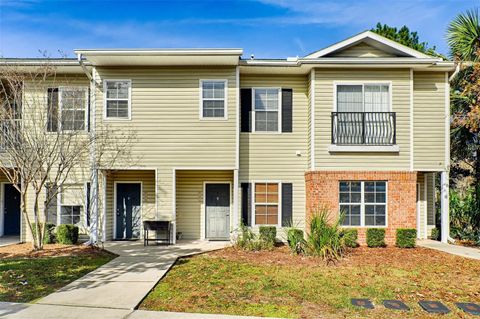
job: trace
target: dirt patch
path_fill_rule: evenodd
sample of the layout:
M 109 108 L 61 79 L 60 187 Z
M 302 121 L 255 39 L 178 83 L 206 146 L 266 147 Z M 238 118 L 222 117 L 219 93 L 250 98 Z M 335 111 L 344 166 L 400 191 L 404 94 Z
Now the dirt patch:
M 418 247 L 411 249 L 406 249 L 394 247 L 376 248 L 361 247 L 349 250 L 345 257 L 333 264 L 326 264 L 321 258 L 304 256 L 293 255 L 287 246 L 280 246 L 268 251 L 247 251 L 233 247 L 228 248 L 209 253 L 209 256 L 223 258 L 234 261 L 241 261 L 258 264 L 281 265 L 297 267 L 310 266 L 334 267 L 339 266 L 377 266 L 381 265 L 400 266 L 403 268 L 415 267 L 420 263 L 424 264 L 433 263 L 437 263 L 439 259 L 443 262 L 459 265 L 463 263 L 471 264 L 475 262 L 470 259 L 464 258 L 425 248 Z
M 100 249 L 82 245 L 72 245 L 50 244 L 44 245 L 43 250 L 37 251 L 33 251 L 31 243 L 22 243 L 24 244 L 19 244 L 0 247 L 0 259 L 15 258 L 36 258 L 40 257 L 65 256 L 70 256 L 89 255 L 98 254 L 99 250 Z

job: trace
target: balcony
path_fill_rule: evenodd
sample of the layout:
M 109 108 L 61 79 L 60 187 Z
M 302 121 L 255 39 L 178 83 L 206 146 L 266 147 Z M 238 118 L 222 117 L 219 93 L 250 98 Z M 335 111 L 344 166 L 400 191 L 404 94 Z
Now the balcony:
M 398 152 L 399 148 L 396 144 L 396 112 L 332 112 L 331 119 L 331 146 L 329 149 L 330 152 L 346 151 L 366 151 L 389 152 Z

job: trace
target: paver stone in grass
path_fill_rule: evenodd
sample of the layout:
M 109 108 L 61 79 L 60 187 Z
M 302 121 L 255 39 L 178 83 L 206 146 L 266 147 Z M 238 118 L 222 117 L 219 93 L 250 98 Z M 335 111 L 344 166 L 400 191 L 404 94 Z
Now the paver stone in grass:
M 383 304 L 387 309 L 400 310 L 407 311 L 411 309 L 406 305 L 406 304 L 401 301 L 397 300 L 385 300 L 384 299 Z
M 480 316 L 480 305 L 473 303 L 455 303 L 456 306 L 466 312 L 470 314 Z
M 352 298 L 351 300 L 351 304 L 355 306 L 360 307 L 367 309 L 374 309 L 374 306 L 372 302 L 368 299 L 360 299 Z
M 436 301 L 429 301 L 421 300 L 423 301 L 419 301 L 420 306 L 426 311 L 430 313 L 436 313 L 445 314 L 450 312 L 450 310 L 444 305 L 440 302 Z

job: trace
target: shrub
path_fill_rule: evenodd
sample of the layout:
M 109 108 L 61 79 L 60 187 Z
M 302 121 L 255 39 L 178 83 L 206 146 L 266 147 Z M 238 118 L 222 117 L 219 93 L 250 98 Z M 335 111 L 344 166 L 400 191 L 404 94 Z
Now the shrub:
M 367 245 L 369 247 L 384 247 L 386 246 L 385 241 L 385 229 L 379 228 L 368 228 L 366 233 Z
M 345 240 L 341 234 L 340 219 L 337 219 L 333 221 L 329 221 L 330 212 L 325 208 L 316 211 L 310 221 L 310 230 L 307 236 L 306 245 L 306 250 L 307 254 L 321 257 L 328 262 L 329 261 L 335 261 L 341 258 L 344 254 L 346 249 Z
M 63 224 L 58 226 L 57 227 L 56 231 L 57 239 L 58 243 L 63 244 L 76 244 L 78 241 L 79 228 L 77 226 L 70 224 Z
M 294 228 L 289 228 L 287 234 L 287 242 L 289 247 L 294 254 L 299 254 L 303 252 L 304 252 L 305 241 L 304 238 L 304 234 L 303 230 Z
M 346 247 L 355 248 L 359 246 L 357 240 L 358 242 L 358 230 L 356 229 L 351 229 L 347 228 L 342 230 L 342 235 L 344 239 Z
M 437 228 L 433 228 L 431 231 L 430 239 L 431 238 L 433 240 L 440 240 L 440 230 Z
M 269 248 L 273 248 L 273 246 L 268 246 L 265 241 L 259 240 L 250 228 L 242 223 L 240 226 L 240 233 L 235 243 L 235 246 L 242 249 L 251 251 L 255 251 Z
M 43 243 L 46 244 L 50 244 L 55 243 L 55 229 L 56 225 L 52 223 L 46 223 L 45 231 L 43 239 Z M 33 236 L 35 239 L 36 235 L 36 230 L 35 232 L 36 223 L 32 223 Z M 44 223 L 40 223 L 40 227 L 42 227 Z
M 259 231 L 259 239 L 264 242 L 266 246 L 270 247 L 274 247 L 276 242 L 276 233 L 277 235 L 276 227 L 272 226 L 260 226 Z
M 396 230 L 396 246 L 402 248 L 414 248 L 416 244 L 416 241 L 417 233 L 416 229 L 408 228 L 401 228 Z

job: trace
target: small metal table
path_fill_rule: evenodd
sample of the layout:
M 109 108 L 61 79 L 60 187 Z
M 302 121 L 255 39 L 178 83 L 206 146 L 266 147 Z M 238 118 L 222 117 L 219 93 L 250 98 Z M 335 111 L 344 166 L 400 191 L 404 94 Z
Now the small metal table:
M 144 235 L 144 246 L 147 246 L 150 241 L 154 241 L 157 244 L 171 245 L 171 241 L 172 223 L 169 221 L 164 221 L 152 220 L 150 221 L 143 221 Z M 155 232 L 155 238 L 149 238 L 149 232 L 151 231 Z M 164 236 L 160 236 L 162 232 Z

